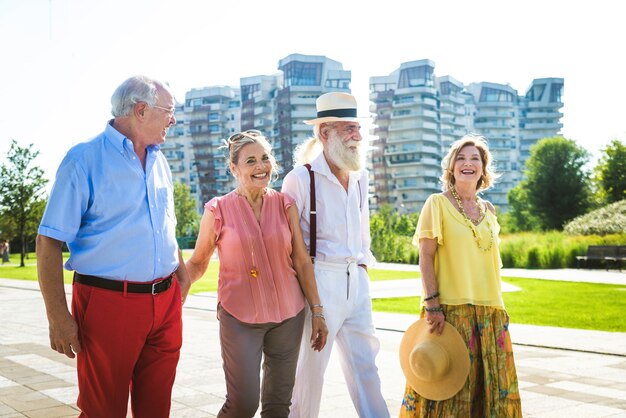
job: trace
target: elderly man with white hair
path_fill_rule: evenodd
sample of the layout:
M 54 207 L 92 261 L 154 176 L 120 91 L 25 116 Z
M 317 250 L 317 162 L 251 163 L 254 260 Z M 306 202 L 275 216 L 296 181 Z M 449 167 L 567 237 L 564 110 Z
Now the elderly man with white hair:
M 334 344 L 338 346 L 341 363 L 350 395 L 360 417 L 384 418 L 390 415 L 381 393 L 379 376 L 375 361 L 379 346 L 372 319 L 372 310 L 367 269 L 375 260 L 370 250 L 369 210 L 367 197 L 368 189 L 368 174 L 364 167 L 364 150 L 355 98 L 350 94 L 339 92 L 329 92 L 317 98 L 317 118 L 304 122 L 314 127 L 314 136 L 297 149 L 297 166 L 284 179 L 282 191 L 296 200 L 305 241 L 313 259 L 318 290 L 324 310 L 329 332 L 326 351 L 316 352 L 304 340 L 301 345 L 290 417 L 311 418 L 319 415 L 324 376 Z
M 60 166 L 39 228 L 37 240 L 37 264 L 39 281 L 47 312 L 51 348 L 71 358 L 77 357 L 80 417 L 101 418 L 126 417 L 129 394 L 134 417 L 169 418 L 172 391 L 182 340 L 182 305 L 191 284 L 176 239 L 172 181 L 169 166 L 158 146 L 165 142 L 167 129 L 176 123 L 174 97 L 165 84 L 144 76 L 136 76 L 123 81 L 111 98 L 113 118 L 99 135 L 70 149 Z M 71 254 L 64 267 L 74 271 L 71 315 L 68 309 L 63 282 L 62 246 L 66 242 Z

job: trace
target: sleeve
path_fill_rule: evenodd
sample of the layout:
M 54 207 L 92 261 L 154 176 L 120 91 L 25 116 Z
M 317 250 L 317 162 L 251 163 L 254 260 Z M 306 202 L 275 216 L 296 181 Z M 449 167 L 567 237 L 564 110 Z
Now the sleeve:
M 286 194 L 281 192 L 279 192 L 279 193 L 284 211 L 284 215 L 286 219 L 288 225 L 293 235 L 293 225 L 291 224 L 291 220 L 288 211 L 290 207 L 295 206 L 295 202 L 293 198 Z M 296 208 L 297 210 L 297 205 Z
M 416 229 L 412 242 L 414 246 L 419 246 L 419 240 L 422 238 L 437 239 L 438 245 L 443 245 L 443 228 L 442 209 L 440 198 L 436 195 L 431 195 L 426 201 L 421 211 Z
M 306 202 L 309 198 L 309 188 L 304 185 L 297 173 L 297 168 L 286 175 L 283 181 L 281 192 L 293 201 L 297 208 L 301 222 L 305 213 L 307 208 L 305 206 Z M 308 172 L 307 175 L 308 180 Z
M 81 224 L 83 216 L 89 207 L 90 199 L 90 189 L 88 176 L 76 160 L 66 156 L 59 167 L 38 231 L 38 234 L 69 243 L 75 240 Z
M 285 212 L 292 206 L 293 206 L 296 204 L 294 199 L 292 197 L 285 193 L 281 193 L 281 194 L 283 198 L 283 204 Z
M 363 196 L 363 203 L 361 206 L 361 221 L 362 257 L 358 260 L 358 264 L 364 264 L 371 268 L 376 262 L 375 257 L 371 251 L 371 236 L 370 227 L 369 206 L 368 191 L 369 179 L 367 171 L 364 170 L 359 186 L 361 189 L 361 196 Z
M 220 199 L 219 197 L 215 197 L 204 205 L 205 210 L 209 210 L 214 216 L 214 230 L 216 237 L 216 241 L 219 240 L 222 226 L 223 225 L 223 221 L 220 207 L 217 205 Z

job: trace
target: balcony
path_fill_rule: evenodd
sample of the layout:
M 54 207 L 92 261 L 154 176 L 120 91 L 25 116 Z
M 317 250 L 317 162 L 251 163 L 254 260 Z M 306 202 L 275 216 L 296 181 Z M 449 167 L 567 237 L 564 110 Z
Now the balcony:
M 527 107 L 531 109 L 546 108 L 554 109 L 554 110 L 562 108 L 565 105 L 561 102 L 551 102 L 547 103 L 543 102 L 536 102 L 530 101 L 532 102 L 528 102 Z
M 458 105 L 464 105 L 465 103 L 465 97 L 456 95 L 441 95 L 440 98 L 441 102 L 447 102 L 454 103 Z
M 563 114 L 559 112 L 554 111 L 546 112 L 536 112 L 528 111 L 525 117 L 528 121 L 528 119 L 547 119 L 551 120 L 555 119 L 559 119 L 563 117 Z
M 532 129 L 551 130 L 558 130 L 562 128 L 563 124 L 561 123 L 554 122 L 550 123 L 526 123 L 525 125 L 525 129 Z
M 413 123 L 393 124 L 390 125 L 389 130 L 390 132 L 394 132 L 408 130 L 419 129 L 435 131 L 438 131 L 438 127 L 436 123 L 422 122 L 417 122 L 417 121 Z
M 486 108 L 481 108 L 476 110 L 475 118 L 483 118 L 502 119 L 515 118 L 515 112 L 513 108 L 509 110 L 494 109 Z

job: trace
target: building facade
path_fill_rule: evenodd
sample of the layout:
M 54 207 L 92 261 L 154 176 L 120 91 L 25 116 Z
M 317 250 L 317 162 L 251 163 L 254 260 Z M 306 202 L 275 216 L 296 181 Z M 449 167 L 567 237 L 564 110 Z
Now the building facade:
M 185 94 L 185 104 L 177 105 L 176 115 L 177 123 L 169 132 L 167 140 L 162 148 L 172 168 L 173 181 L 189 184 L 198 204 L 198 210 L 202 211 L 203 204 L 211 198 L 229 192 L 233 186 L 233 180 L 229 173 L 225 150 L 221 148 L 224 144 L 224 140 L 233 133 L 240 130 L 241 100 L 239 88 L 224 86 L 212 86 L 214 87 L 194 88 Z
M 429 194 L 440 192 L 441 158 L 452 142 L 469 132 L 482 134 L 487 138 L 500 176 L 494 187 L 484 194 L 502 211 L 508 210 L 507 194 L 521 179 L 530 148 L 538 139 L 558 135 L 561 129 L 563 78 L 542 78 L 533 80 L 525 95 L 521 97 L 511 86 L 487 82 L 465 84 L 448 75 L 440 77 L 435 75 L 435 62 L 425 59 L 403 63 L 389 75 L 370 77 L 370 113 L 374 114 L 371 132 L 373 138 L 370 162 L 371 180 L 371 208 L 375 211 L 380 204 L 388 203 L 403 213 L 419 211 Z M 278 61 L 278 70 L 276 74 L 241 77 L 239 87 L 217 86 L 193 89 L 186 93 L 184 103 L 176 106 L 177 123 L 168 134 L 168 139 L 162 148 L 170 164 L 175 181 L 189 184 L 201 211 L 203 203 L 214 197 L 229 192 L 234 185 L 222 147 L 226 138 L 239 130 L 257 129 L 270 139 L 278 163 L 283 169 L 274 187 L 280 188 L 284 174 L 293 168 L 294 149 L 312 135 L 312 128 L 302 122 L 316 116 L 315 100 L 322 94 L 332 91 L 350 92 L 351 72 L 344 69 L 341 63 L 323 56 L 292 54 Z
M 556 136 L 561 130 L 563 78 L 534 79 L 525 96 L 520 97 L 511 86 L 485 82 L 466 85 L 450 76 L 435 77 L 433 61 L 427 59 L 404 63 L 388 76 L 370 77 L 370 111 L 375 115 L 372 134 L 377 138 L 372 152 L 373 182 L 375 187 L 372 208 L 388 202 L 402 213 L 419 211 L 429 194 L 440 192 L 441 159 L 451 143 L 470 132 L 484 135 L 488 140 L 497 170 L 501 175 L 494 187 L 484 194 L 491 201 L 502 211 L 508 210 L 507 192 L 521 180 L 525 162 L 529 156 L 529 148 L 541 138 Z
M 275 142 L 275 154 L 278 162 L 283 169 L 280 182 L 285 173 L 289 172 L 293 167 L 294 150 L 299 145 L 312 136 L 312 127 L 304 123 L 305 120 L 316 118 L 316 100 L 320 95 L 332 91 L 350 92 L 351 72 L 344 70 L 342 64 L 327 57 L 297 54 L 292 54 L 279 61 L 278 66 L 283 76 L 283 84 L 277 91 L 275 111 L 275 129 L 272 136 Z
M 282 169 L 278 181 L 272 185 L 280 189 L 284 175 L 292 169 L 295 148 L 312 136 L 312 128 L 303 122 L 316 117 L 315 100 L 322 94 L 332 91 L 350 92 L 351 72 L 344 70 L 341 63 L 322 56 L 292 54 L 278 61 L 278 72 L 273 75 L 260 75 L 240 78 L 240 87 L 217 86 L 194 89 L 186 93 L 184 104 L 176 107 L 177 124 L 168 133 L 167 141 L 162 148 L 170 163 L 174 181 L 189 184 L 201 210 L 203 203 L 215 196 L 224 194 L 233 189 L 234 182 L 229 172 L 224 150 L 219 148 L 232 133 L 252 129 L 259 130 L 271 141 L 277 162 Z

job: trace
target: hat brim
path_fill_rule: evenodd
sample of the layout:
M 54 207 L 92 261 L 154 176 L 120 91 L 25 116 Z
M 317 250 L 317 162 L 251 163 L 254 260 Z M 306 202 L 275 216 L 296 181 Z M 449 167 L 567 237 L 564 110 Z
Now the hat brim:
M 362 121 L 368 118 L 362 117 L 344 117 L 328 116 L 330 117 L 325 117 L 309 120 L 305 120 L 304 123 L 308 125 L 317 125 L 322 123 L 333 122 L 358 122 Z
M 469 374 L 470 362 L 468 349 L 459 332 L 450 323 L 446 322 L 442 334 L 430 333 L 430 328 L 425 319 L 420 319 L 411 325 L 405 332 L 400 345 L 400 364 L 408 384 L 412 387 L 414 391 L 424 398 L 437 401 L 451 398 L 463 388 Z M 446 347 L 451 362 L 448 373 L 441 379 L 437 381 L 423 380 L 414 373 L 410 364 L 410 355 L 417 342 L 423 341 L 427 339 L 436 339 L 437 343 Z

